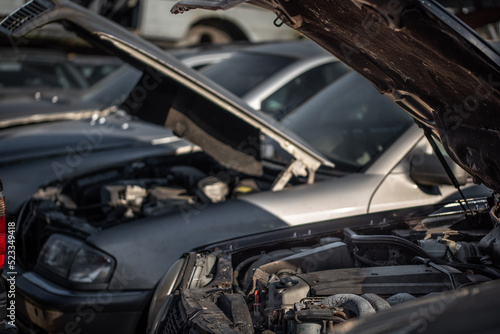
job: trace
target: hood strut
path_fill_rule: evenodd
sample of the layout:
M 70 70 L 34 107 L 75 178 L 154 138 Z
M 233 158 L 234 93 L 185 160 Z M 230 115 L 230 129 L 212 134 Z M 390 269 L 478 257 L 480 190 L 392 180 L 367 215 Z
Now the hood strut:
M 469 210 L 472 216 L 474 213 L 460 187 L 460 185 L 453 172 L 446 161 L 441 151 L 438 147 L 433 137 L 432 138 L 432 133 L 431 129 L 425 126 L 421 123 L 417 122 L 419 127 L 423 128 L 424 134 L 427 139 L 433 150 L 451 181 L 460 194 L 467 208 L 466 208 L 461 204 L 464 210 Z

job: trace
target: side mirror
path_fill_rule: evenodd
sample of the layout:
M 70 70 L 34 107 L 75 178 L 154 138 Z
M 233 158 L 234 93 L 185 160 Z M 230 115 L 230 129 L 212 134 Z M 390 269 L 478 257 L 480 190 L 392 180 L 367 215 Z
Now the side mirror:
M 453 185 L 453 184 L 445 171 L 439 160 L 435 154 L 420 154 L 412 157 L 410 164 L 410 176 L 417 184 L 426 186 L 443 185 Z M 454 162 L 449 157 L 445 156 L 445 159 L 453 172 L 460 185 L 466 185 L 468 175 L 466 171 L 464 170 Z

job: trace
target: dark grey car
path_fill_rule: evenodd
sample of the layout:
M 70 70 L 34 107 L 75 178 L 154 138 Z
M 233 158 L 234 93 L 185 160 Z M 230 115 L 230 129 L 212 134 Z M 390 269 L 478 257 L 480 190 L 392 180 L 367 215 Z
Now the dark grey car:
M 61 112 L 68 112 L 78 110 L 85 110 L 88 116 L 89 110 L 95 110 L 104 106 L 96 101 L 81 99 L 81 92 L 89 88 L 89 83 L 79 69 L 60 52 L 51 52 L 28 48 L 12 48 L 2 47 L 0 53 L 0 120 L 3 126 L 7 121 L 14 125 L 19 120 L 35 114 L 42 114 L 47 113 L 55 115 Z

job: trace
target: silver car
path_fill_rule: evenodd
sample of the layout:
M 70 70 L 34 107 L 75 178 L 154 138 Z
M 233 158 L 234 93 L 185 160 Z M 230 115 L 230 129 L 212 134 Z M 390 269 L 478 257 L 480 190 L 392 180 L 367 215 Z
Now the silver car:
M 316 44 L 308 40 L 274 43 L 248 48 L 236 53 L 226 60 L 203 70 L 204 75 L 216 82 L 248 103 L 251 107 L 279 120 L 323 88 L 340 77 L 348 71 L 348 67 Z

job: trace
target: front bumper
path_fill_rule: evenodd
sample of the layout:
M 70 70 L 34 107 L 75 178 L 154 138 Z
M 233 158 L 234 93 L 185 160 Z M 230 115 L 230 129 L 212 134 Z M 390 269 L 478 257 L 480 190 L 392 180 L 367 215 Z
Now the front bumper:
M 16 324 L 23 331 L 27 333 L 90 333 L 94 334 L 105 333 L 136 333 L 139 325 L 145 317 L 153 292 L 152 290 L 140 291 L 71 291 L 53 283 L 33 272 L 26 272 L 16 277 Z

